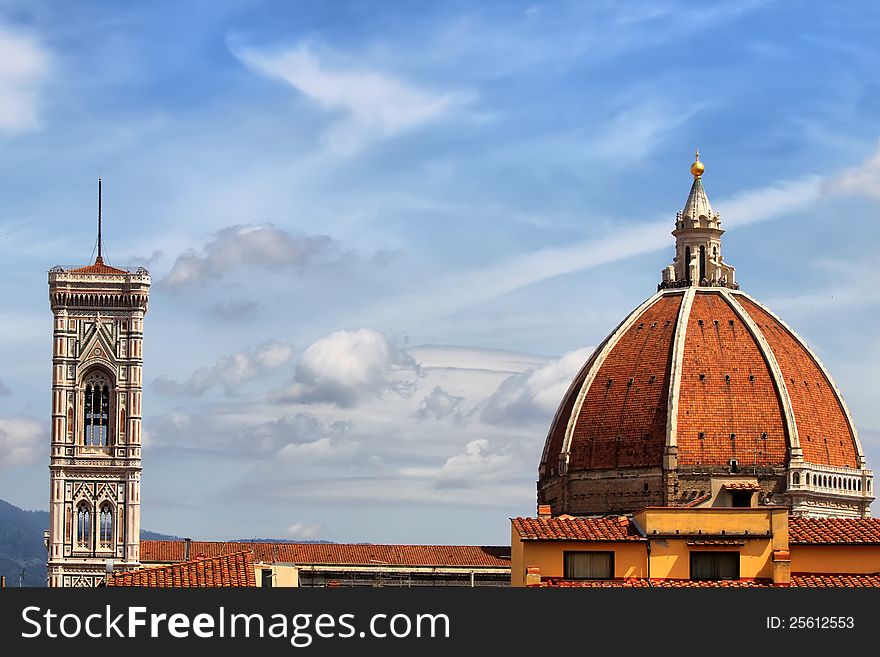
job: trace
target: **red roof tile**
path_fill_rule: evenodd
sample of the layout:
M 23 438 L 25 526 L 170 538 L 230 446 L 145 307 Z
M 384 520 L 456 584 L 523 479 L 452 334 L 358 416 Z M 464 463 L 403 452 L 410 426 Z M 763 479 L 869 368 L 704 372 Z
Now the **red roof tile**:
M 255 561 L 269 563 L 364 565 L 482 567 L 510 568 L 510 548 L 506 546 L 414 545 L 385 545 L 363 544 L 237 542 L 213 542 L 191 541 L 190 556 L 215 556 L 243 550 L 253 551 Z M 141 542 L 141 561 L 147 563 L 166 563 L 184 560 L 185 541 L 170 541 L 150 540 Z
M 730 482 L 722 484 L 722 487 L 729 490 L 741 490 L 760 491 L 762 487 L 758 484 L 753 482 Z
M 163 588 L 189 587 L 194 588 L 219 587 L 256 587 L 253 553 L 243 551 L 207 559 L 201 559 L 167 566 L 143 568 L 135 571 L 114 573 L 108 579 L 107 586 L 120 587 L 140 587 Z
M 644 540 L 625 516 L 591 518 L 587 517 L 523 518 L 511 518 L 513 528 L 523 540 L 568 540 L 591 541 L 623 541 Z
M 714 588 L 721 587 L 728 588 L 732 587 L 745 588 L 761 588 L 773 586 L 772 580 L 766 579 L 738 580 L 686 580 L 674 579 L 650 580 L 643 578 L 604 580 L 565 580 L 548 578 L 541 581 L 540 587 L 565 588 L 615 588 L 619 587 L 644 588 L 650 587 L 661 588 Z
M 795 516 L 789 518 L 789 543 L 794 544 L 865 544 L 880 545 L 880 518 L 849 519 L 845 518 L 812 518 Z
M 102 258 L 98 258 L 94 264 L 70 270 L 70 273 L 95 274 L 103 274 L 118 275 L 128 273 L 124 270 L 115 268 L 104 263 Z
M 880 587 L 880 575 L 876 574 L 792 574 L 791 579 L 791 586 L 812 588 L 817 587 L 843 587 L 847 588 L 862 587 Z
M 782 408 L 771 373 L 757 342 L 723 295 L 713 292 L 696 292 L 690 313 L 681 364 L 681 382 L 678 401 L 677 431 L 678 461 L 680 465 L 727 465 L 730 458 L 736 458 L 760 465 L 784 466 L 786 462 L 788 444 Z
M 761 329 L 781 369 L 792 405 L 797 426 L 800 444 L 806 462 L 838 466 L 857 467 L 858 460 L 853 435 L 841 404 L 832 386 L 818 365 L 801 342 L 768 313 L 743 295 L 737 295 L 737 299 Z
M 574 424 L 569 465 L 570 469 L 637 468 L 661 465 L 666 436 L 666 408 L 670 375 L 672 345 L 682 295 L 666 295 L 657 299 L 621 336 L 600 366 Z M 569 417 L 563 417 L 551 431 L 564 433 Z M 547 464 L 552 469 L 559 456 L 558 452 L 547 454 Z
M 680 506 L 687 507 L 696 507 L 705 502 L 711 499 L 711 493 L 706 493 L 691 500 L 684 503 L 680 504 Z

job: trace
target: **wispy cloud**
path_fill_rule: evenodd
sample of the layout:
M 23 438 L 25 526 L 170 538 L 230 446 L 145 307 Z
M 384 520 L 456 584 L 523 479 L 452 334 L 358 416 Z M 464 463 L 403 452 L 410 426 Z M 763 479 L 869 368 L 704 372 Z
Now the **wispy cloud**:
M 291 360 L 294 352 L 293 347 L 286 343 L 274 341 L 263 344 L 256 348 L 220 358 L 214 365 L 197 370 L 185 381 L 181 383 L 172 380 L 162 375 L 153 382 L 154 389 L 161 394 L 174 395 L 200 396 L 214 387 L 221 387 L 229 394 L 234 394 L 243 384 L 286 364 Z
M 230 40 L 229 47 L 232 53 L 249 68 L 263 76 L 284 81 L 326 110 L 343 113 L 345 119 L 334 124 L 327 136 L 331 147 L 344 152 L 353 152 L 369 141 L 391 137 L 438 119 L 465 101 L 466 96 L 460 92 L 436 93 L 414 86 L 385 73 L 361 67 L 332 67 L 321 61 L 308 44 L 301 44 L 293 48 L 272 52 L 241 46 Z
M 39 126 L 38 114 L 40 102 L 40 91 L 49 74 L 51 57 L 48 50 L 32 35 L 16 32 L 5 26 L 0 26 L 0 131 L 15 132 L 32 129 Z
M 830 194 L 836 194 L 850 196 L 865 196 L 880 200 L 880 141 L 879 141 L 873 153 L 860 164 L 829 179 L 824 186 L 824 191 Z
M 220 230 L 198 251 L 192 250 L 178 257 L 169 273 L 162 279 L 162 283 L 171 287 L 180 287 L 205 283 L 213 278 L 221 278 L 237 269 L 255 269 L 278 270 L 301 266 L 316 256 L 329 253 L 334 247 L 334 241 L 326 236 L 295 236 L 271 224 L 255 225 L 235 225 Z
M 524 287 L 558 276 L 593 268 L 657 250 L 670 248 L 669 232 L 673 220 L 668 215 L 648 222 L 620 224 L 611 233 L 568 246 L 542 249 L 518 255 L 500 263 L 466 273 L 451 276 L 432 287 L 386 307 L 383 311 L 394 318 L 402 312 L 430 317 L 443 316 L 490 300 Z M 723 209 L 722 218 L 726 225 L 742 225 L 775 219 L 812 205 L 821 195 L 822 177 L 807 176 L 742 193 L 712 205 Z

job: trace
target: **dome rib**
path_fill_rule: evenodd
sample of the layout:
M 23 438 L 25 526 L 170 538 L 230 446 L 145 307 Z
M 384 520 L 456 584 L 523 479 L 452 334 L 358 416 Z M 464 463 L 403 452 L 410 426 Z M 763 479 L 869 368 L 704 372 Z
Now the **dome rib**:
M 649 450 L 658 452 L 652 462 L 659 467 L 666 434 L 666 402 L 669 366 L 671 358 L 671 323 L 677 319 L 683 293 L 665 291 L 654 295 L 634 311 L 614 332 L 594 361 L 580 388 L 568 419 L 560 454 L 566 466 L 600 468 L 631 467 L 643 466 L 636 452 L 642 450 L 641 461 L 647 461 Z M 640 366 L 646 374 L 651 367 L 652 382 L 637 380 Z M 610 374 L 608 384 L 596 388 L 598 376 L 602 373 Z M 639 399 L 630 405 L 630 397 Z M 641 339 L 638 332 L 645 329 Z M 648 344 L 651 335 L 655 339 Z M 661 320 L 663 325 L 656 329 Z
M 684 377 L 679 394 L 677 450 L 677 464 L 682 467 L 727 467 L 731 459 L 751 467 L 785 467 L 789 446 L 784 417 L 777 388 L 767 359 L 754 335 L 743 325 L 722 289 L 703 289 L 696 291 L 686 335 L 681 364 Z
M 787 386 L 779 364 L 766 338 L 754 320 L 736 299 L 728 290 L 723 290 L 722 294 L 755 339 L 771 372 L 777 394 L 782 404 L 783 416 L 790 449 L 793 459 L 801 454 L 796 418 Z
M 745 300 L 744 308 L 755 321 L 768 319 L 776 323 L 784 333 L 780 336 L 765 330 L 761 332 L 768 337 L 768 343 L 776 356 L 790 362 L 787 367 L 797 367 L 797 351 L 805 352 L 828 388 L 832 391 L 839 412 L 849 434 L 850 442 L 853 452 L 851 462 L 846 450 L 837 449 L 832 452 L 824 442 L 826 452 L 824 460 L 818 448 L 818 435 L 815 443 L 810 440 L 799 440 L 804 460 L 811 463 L 847 467 L 866 468 L 864 452 L 854 422 L 840 390 L 821 361 L 801 336 L 771 310 L 747 294 L 739 291 L 731 293 Z M 803 429 L 810 431 L 820 426 L 824 429 L 834 418 L 834 413 L 829 413 L 820 420 L 815 416 L 816 411 L 814 401 L 800 386 L 796 385 L 797 393 L 789 393 L 795 418 L 802 417 L 805 426 L 798 427 L 799 436 Z M 796 348 L 795 353 L 788 353 L 785 342 L 791 342 Z M 788 391 L 788 382 L 785 378 L 786 374 L 782 374 L 785 386 Z M 781 353 L 777 356 L 773 343 L 778 347 Z M 788 371 L 787 376 L 791 378 L 792 373 Z M 799 377 L 804 374 L 798 369 Z M 820 436 L 826 440 L 828 436 Z
M 686 291 L 679 310 L 679 315 L 677 320 L 673 346 L 673 354 L 670 375 L 670 384 L 667 402 L 667 419 L 666 448 L 677 448 L 678 410 L 678 404 L 681 385 L 683 355 L 687 332 L 687 327 L 696 291 L 695 287 L 689 287 Z

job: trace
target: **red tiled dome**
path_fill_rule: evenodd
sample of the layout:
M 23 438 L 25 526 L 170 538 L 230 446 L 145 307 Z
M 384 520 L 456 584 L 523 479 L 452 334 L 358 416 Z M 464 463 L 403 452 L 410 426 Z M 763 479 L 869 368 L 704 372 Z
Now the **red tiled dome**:
M 867 469 L 857 432 L 838 389 L 813 352 L 781 319 L 739 289 L 735 269 L 723 257 L 721 215 L 713 210 L 702 182 L 705 167 L 698 156 L 691 169 L 694 179 L 685 205 L 675 218 L 675 258 L 663 271 L 657 293 L 629 315 L 595 351 L 574 380 L 558 408 L 547 437 L 539 469 L 538 500 L 557 514 L 621 513 L 652 505 L 719 506 L 788 505 L 794 515 L 865 516 L 873 499 L 873 473 Z
M 794 449 L 807 463 L 838 468 L 864 468 L 863 456 L 857 433 L 835 384 L 806 344 L 773 313 L 740 291 L 722 287 L 693 287 L 660 290 L 625 319 L 591 356 L 569 388 L 552 423 L 540 463 L 539 497 L 545 502 L 555 502 L 554 513 L 585 511 L 553 497 L 551 482 L 560 478 L 595 479 L 597 490 L 608 482 L 592 473 L 613 471 L 619 479 L 654 472 L 657 480 L 643 486 L 642 495 L 630 503 L 606 492 L 606 508 L 598 500 L 588 511 L 623 511 L 650 503 L 679 503 L 663 471 L 670 469 L 729 473 L 732 458 L 751 474 L 785 472 Z

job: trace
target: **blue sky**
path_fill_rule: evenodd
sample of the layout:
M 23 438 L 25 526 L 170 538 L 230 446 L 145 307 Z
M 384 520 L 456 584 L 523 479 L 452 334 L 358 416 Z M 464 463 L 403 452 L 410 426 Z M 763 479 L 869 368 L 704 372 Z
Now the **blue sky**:
M 105 244 L 111 264 L 148 266 L 155 282 L 146 326 L 143 527 L 199 538 L 266 536 L 378 542 L 507 543 L 509 516 L 534 513 L 536 469 L 547 426 L 560 396 L 588 353 L 630 310 L 651 294 L 672 253 L 671 225 L 688 192 L 693 149 L 699 147 L 706 165 L 705 186 L 726 227 L 725 252 L 744 289 L 777 310 L 813 346 L 843 390 L 872 463 L 880 462 L 880 347 L 875 257 L 880 241 L 880 7 L 870 2 L 551 2 L 225 2 L 77 3 L 0 1 L 0 245 L 3 261 L 0 355 L 0 497 L 27 508 L 46 508 L 51 324 L 45 273 L 54 264 L 85 264 L 93 254 L 96 177 L 104 177 Z

